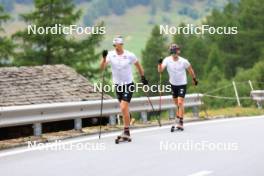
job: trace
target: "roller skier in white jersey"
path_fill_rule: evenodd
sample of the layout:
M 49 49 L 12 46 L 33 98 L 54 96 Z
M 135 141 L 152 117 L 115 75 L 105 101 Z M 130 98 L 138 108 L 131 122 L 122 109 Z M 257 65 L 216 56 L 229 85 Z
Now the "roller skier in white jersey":
M 136 68 L 141 77 L 141 82 L 145 85 L 149 84 L 144 75 L 144 71 L 136 56 L 131 52 L 124 49 L 124 41 L 121 36 L 117 36 L 117 37 L 113 39 L 113 45 L 115 49 L 111 51 L 104 50 L 102 54 L 103 57 L 100 65 L 101 69 L 105 69 L 108 64 L 111 66 L 113 83 L 115 84 L 116 94 L 119 101 L 120 108 L 124 121 L 124 130 L 122 134 L 116 139 L 116 143 L 119 143 L 121 141 L 131 141 L 129 127 L 130 123 L 130 119 L 129 104 L 133 95 L 134 87 L 132 69 L 132 65 L 135 65 Z
M 187 82 L 186 69 L 192 78 L 192 82 L 196 87 L 198 85 L 198 81 L 196 77 L 195 73 L 191 65 L 188 60 L 180 56 L 179 57 L 180 51 L 180 47 L 176 44 L 171 44 L 169 50 L 170 52 L 170 56 L 166 57 L 164 60 L 162 59 L 159 60 L 158 68 L 158 72 L 161 73 L 166 67 L 169 75 L 169 81 L 171 85 L 171 88 L 174 102 L 176 106 L 176 118 L 178 125 L 177 123 L 176 129 L 179 130 L 183 130 L 184 106 L 184 100 L 187 89 Z M 175 131 L 175 127 L 174 124 L 171 128 L 171 132 Z

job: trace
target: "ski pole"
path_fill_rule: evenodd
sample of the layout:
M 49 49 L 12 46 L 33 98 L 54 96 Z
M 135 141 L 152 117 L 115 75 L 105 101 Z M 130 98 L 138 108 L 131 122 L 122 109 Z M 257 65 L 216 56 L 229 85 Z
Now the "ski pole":
M 160 95 L 159 100 L 159 121 L 161 118 L 161 106 L 162 92 L 163 91 L 159 90 L 159 97 Z M 159 72 L 159 86 L 161 90 L 162 82 L 162 74 L 161 70 Z M 163 59 L 162 60 L 162 56 L 158 61 L 158 65 L 159 69 L 162 69 L 161 68 Z
M 101 76 L 102 83 L 101 98 L 100 113 L 99 127 L 100 125 L 99 129 L 99 140 L 101 137 L 101 132 L 102 124 L 103 108 L 103 104 L 104 88 L 104 68 L 103 69 Z M 103 64 L 104 64 L 105 64 L 105 60 L 108 53 L 108 52 L 107 50 L 103 50 L 102 54 L 103 56 Z M 103 65 L 103 67 L 105 66 Z
M 100 123 L 99 132 L 99 140 L 101 137 L 101 132 L 102 122 L 103 108 L 103 103 L 104 89 L 103 91 L 104 87 L 103 89 L 104 85 L 104 69 L 102 73 L 102 79 L 101 77 L 102 83 L 101 98 L 100 112 L 100 116 L 99 125 Z
M 151 101 L 149 96 L 148 96 L 147 92 L 143 91 L 148 100 L 148 101 L 151 106 L 153 112 L 155 112 L 154 106 L 153 105 Z M 156 118 L 160 127 L 161 127 L 161 123 L 159 118 L 156 116 Z
M 159 119 L 161 119 L 161 103 L 162 93 L 160 89 L 159 92 L 159 97 L 160 95 L 159 102 Z M 161 90 L 162 78 L 162 72 L 159 72 L 159 84 Z M 159 60 L 159 67 L 161 67 L 162 61 L 161 63 L 162 60 L 163 59 Z
M 201 108 L 203 108 L 206 117 L 207 118 L 209 117 L 208 112 L 207 112 L 207 107 L 205 103 L 202 103 Z M 199 96 L 199 92 L 197 86 L 198 85 L 198 82 L 196 84 L 195 88 L 194 88 L 197 93 L 197 98 L 200 100 L 201 97 L 201 102 L 203 97 L 203 96 L 202 97 Z M 197 80 L 196 80 L 197 81 Z

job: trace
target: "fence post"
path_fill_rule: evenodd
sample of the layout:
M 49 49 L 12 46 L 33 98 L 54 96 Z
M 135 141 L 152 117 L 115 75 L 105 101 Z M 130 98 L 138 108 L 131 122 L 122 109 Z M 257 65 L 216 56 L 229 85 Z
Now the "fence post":
M 195 118 L 199 118 L 199 108 L 196 106 L 195 105 L 192 109 L 194 119 Z
M 238 106 L 242 106 L 241 105 L 239 97 L 236 86 L 235 81 L 232 81 L 235 93 L 237 101 Z
M 116 119 L 117 119 L 116 115 L 110 115 L 109 118 L 109 124 L 112 125 L 116 125 Z
M 75 118 L 74 121 L 74 129 L 77 130 L 81 130 L 82 128 L 82 119 L 80 118 Z
M 251 80 L 248 80 L 248 82 L 252 91 L 254 90 Z
M 169 108 L 169 120 L 174 119 L 175 119 L 175 108 L 171 108 L 170 110 Z
M 142 111 L 141 114 L 141 119 L 143 123 L 147 123 L 148 119 L 147 118 L 147 112 L 146 111 Z
M 40 123 L 34 123 L 33 126 L 33 130 L 34 136 L 41 136 L 42 134 L 42 124 Z

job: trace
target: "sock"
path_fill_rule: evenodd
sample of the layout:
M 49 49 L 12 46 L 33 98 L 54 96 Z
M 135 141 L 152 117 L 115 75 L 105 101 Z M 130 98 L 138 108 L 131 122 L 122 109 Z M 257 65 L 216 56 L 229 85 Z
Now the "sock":
M 178 117 L 179 119 L 179 124 L 182 125 L 183 125 L 183 117 Z
M 124 127 L 124 133 L 129 136 L 130 136 L 130 134 L 129 127 Z

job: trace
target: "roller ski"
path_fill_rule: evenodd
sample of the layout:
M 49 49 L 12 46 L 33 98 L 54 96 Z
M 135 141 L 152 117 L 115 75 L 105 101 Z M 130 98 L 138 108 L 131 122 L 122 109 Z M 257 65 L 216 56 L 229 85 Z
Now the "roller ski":
M 130 136 L 130 135 L 129 131 L 124 131 L 121 135 L 117 136 L 116 140 L 115 138 L 115 143 L 118 144 L 121 142 L 131 142 L 132 140 Z
M 171 128 L 171 132 L 178 131 L 184 131 L 184 130 L 183 126 L 181 126 L 177 125 L 175 129 L 175 126 L 172 126 Z
M 183 118 L 176 117 L 179 119 L 179 122 L 177 126 L 176 125 L 176 129 L 174 125 L 171 127 L 171 132 L 178 131 L 184 131 L 183 122 Z

